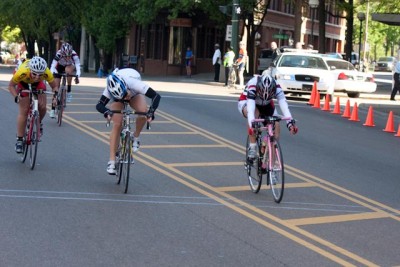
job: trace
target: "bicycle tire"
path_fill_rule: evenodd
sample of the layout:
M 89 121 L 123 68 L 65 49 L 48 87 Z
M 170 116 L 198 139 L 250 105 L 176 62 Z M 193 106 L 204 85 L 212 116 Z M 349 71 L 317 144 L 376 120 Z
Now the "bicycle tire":
M 268 168 L 267 172 L 268 176 L 267 178 L 273 195 L 274 200 L 276 203 L 280 203 L 283 197 L 285 180 L 284 173 L 284 168 L 283 157 L 281 148 L 280 144 L 278 140 L 274 140 L 271 142 L 272 152 L 272 160 L 273 164 L 271 164 L 272 170 Z
M 248 136 L 247 138 L 246 145 L 246 150 L 245 167 L 247 176 L 251 191 L 254 193 L 258 193 L 260 190 L 262 182 L 262 174 L 261 170 L 262 160 L 261 158 L 257 156 L 256 158 L 251 161 L 248 158 L 248 149 L 250 141 Z M 259 140 L 257 140 L 257 146 L 256 151 L 260 152 Z
M 63 89 L 61 89 L 61 93 L 59 97 L 59 99 L 57 99 L 57 121 L 59 126 L 61 126 L 62 122 L 63 113 L 65 105 L 66 99 L 66 95 L 65 88 Z
M 117 184 L 119 185 L 122 179 L 122 174 L 124 166 L 123 163 L 125 159 L 125 147 L 126 149 L 125 142 L 126 138 L 125 137 L 121 137 L 119 146 L 117 152 L 118 154 L 116 160 L 118 166 L 116 166 L 117 174 L 118 178 L 117 180 Z
M 28 115 L 23 140 L 23 152 L 21 157 L 21 161 L 23 164 L 26 160 L 28 153 L 30 141 L 28 140 L 28 136 L 30 139 L 30 127 L 31 115 Z
M 33 118 L 31 122 L 31 127 L 30 133 L 31 139 L 29 152 L 30 156 L 30 169 L 33 170 L 35 166 L 36 162 L 38 146 L 40 138 L 40 120 L 39 115 L 37 111 L 34 112 Z
M 131 154 L 132 144 L 133 140 L 131 138 L 129 133 L 126 133 L 126 135 L 122 142 L 122 146 L 119 163 L 120 164 L 119 168 L 118 177 L 118 184 L 120 184 L 122 180 L 123 181 L 124 187 L 124 193 L 127 193 L 129 185 L 130 166 L 131 164 Z

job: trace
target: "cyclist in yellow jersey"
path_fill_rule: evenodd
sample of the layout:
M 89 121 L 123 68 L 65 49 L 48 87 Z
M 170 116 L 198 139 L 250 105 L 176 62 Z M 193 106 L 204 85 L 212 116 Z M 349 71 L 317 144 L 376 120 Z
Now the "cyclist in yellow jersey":
M 29 110 L 29 98 L 27 93 L 23 93 L 19 94 L 20 90 L 29 89 L 28 84 L 31 84 L 32 90 L 46 90 L 46 85 L 43 81 L 47 81 L 51 87 L 55 95 L 58 93 L 58 87 L 51 72 L 47 66 L 46 62 L 43 58 L 35 56 L 35 57 L 22 63 L 14 74 L 9 83 L 8 89 L 14 98 L 15 103 L 19 103 L 19 113 L 17 117 L 17 141 L 15 149 L 17 153 L 22 153 L 22 140 L 27 119 L 27 115 Z M 42 94 L 38 94 L 39 106 L 39 113 L 41 123 L 46 113 L 46 95 Z

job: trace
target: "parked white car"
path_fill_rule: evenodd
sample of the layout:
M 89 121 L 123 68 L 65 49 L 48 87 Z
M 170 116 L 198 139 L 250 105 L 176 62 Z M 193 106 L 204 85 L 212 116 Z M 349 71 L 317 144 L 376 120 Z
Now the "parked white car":
M 349 62 L 344 60 L 326 57 L 324 59 L 334 74 L 335 79 L 334 90 L 338 92 L 345 92 L 350 97 L 356 98 L 359 97 L 360 93 L 372 93 L 376 91 L 377 85 L 374 80 L 374 76 L 370 73 L 361 72 L 356 70 L 354 66 Z
M 275 62 L 274 67 L 270 68 L 262 73 L 267 72 L 272 75 L 285 93 L 292 93 L 300 95 L 305 94 L 310 94 L 312 90 L 314 82 L 315 80 L 317 83 L 317 89 L 322 93 L 334 94 L 334 77 L 327 64 L 323 59 L 323 57 L 319 54 L 307 52 L 307 50 L 299 50 L 296 52 L 286 52 L 281 54 Z

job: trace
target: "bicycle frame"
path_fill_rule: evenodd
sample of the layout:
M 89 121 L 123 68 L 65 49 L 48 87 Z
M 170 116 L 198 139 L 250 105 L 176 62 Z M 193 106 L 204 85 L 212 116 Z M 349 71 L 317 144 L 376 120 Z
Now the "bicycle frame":
M 278 203 L 282 200 L 284 188 L 284 167 L 281 148 L 279 142 L 275 137 L 275 123 L 281 120 L 289 120 L 292 118 L 284 118 L 276 116 L 270 116 L 263 118 L 253 120 L 253 127 L 256 133 L 256 143 L 258 147 L 258 152 L 259 156 L 254 160 L 256 166 L 254 166 L 254 162 L 249 163 L 246 153 L 246 162 L 245 166 L 247 171 L 249 183 L 251 188 L 254 193 L 258 193 L 261 187 L 262 177 L 265 173 L 267 175 L 266 182 L 271 188 L 275 202 Z
M 116 167 L 118 180 L 116 184 L 120 184 L 121 180 L 123 180 L 125 185 L 124 193 L 127 193 L 128 189 L 130 172 L 130 165 L 134 163 L 133 157 L 133 153 L 132 149 L 134 134 L 133 136 L 134 131 L 132 131 L 131 123 L 134 123 L 135 119 L 131 119 L 131 115 L 147 115 L 147 113 L 142 112 L 138 112 L 130 110 L 129 105 L 129 101 L 123 101 L 124 106 L 122 110 L 112 110 L 113 113 L 120 113 L 123 115 L 123 119 L 122 128 L 120 134 L 120 138 L 119 145 L 117 149 L 116 160 Z
M 43 94 L 48 93 L 40 88 L 37 92 L 33 92 L 31 85 L 32 84 L 28 84 L 29 90 L 24 89 L 19 92 L 22 93 L 28 93 L 30 101 L 29 108 L 27 116 L 26 129 L 24 134 L 23 147 L 23 154 L 21 158 L 21 162 L 25 162 L 28 154 L 29 149 L 30 161 L 30 167 L 32 171 L 35 166 L 36 161 L 38 144 L 41 141 L 40 123 L 39 105 L 38 94 Z M 51 92 L 47 94 L 52 94 Z
M 58 92 L 56 100 L 56 104 L 55 109 L 57 117 L 57 122 L 60 127 L 62 123 L 62 120 L 63 112 L 66 107 L 66 96 L 67 90 L 66 86 L 67 82 L 67 77 L 76 77 L 75 75 L 65 74 L 67 73 L 62 73 L 58 75 L 62 76 L 61 77 L 61 85 Z

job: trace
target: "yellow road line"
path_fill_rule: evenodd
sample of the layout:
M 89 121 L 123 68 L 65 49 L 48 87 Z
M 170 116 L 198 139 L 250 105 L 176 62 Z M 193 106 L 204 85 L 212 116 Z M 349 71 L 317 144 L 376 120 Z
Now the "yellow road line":
M 330 223 L 344 222 L 353 221 L 365 220 L 372 219 L 387 218 L 389 217 L 387 213 L 381 212 L 364 212 L 366 213 L 350 214 L 343 215 L 327 216 L 315 217 L 295 219 L 285 220 L 289 223 L 296 226 L 303 225 L 321 224 Z
M 249 185 L 245 186 L 240 186 L 220 187 L 216 187 L 217 190 L 224 192 L 246 191 L 247 191 L 251 190 L 250 189 Z M 285 183 L 285 189 L 290 188 L 299 188 L 314 187 L 317 185 L 313 183 L 303 182 L 305 183 Z M 261 190 L 268 190 L 271 188 L 265 184 L 264 183 L 261 187 Z

